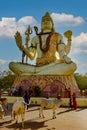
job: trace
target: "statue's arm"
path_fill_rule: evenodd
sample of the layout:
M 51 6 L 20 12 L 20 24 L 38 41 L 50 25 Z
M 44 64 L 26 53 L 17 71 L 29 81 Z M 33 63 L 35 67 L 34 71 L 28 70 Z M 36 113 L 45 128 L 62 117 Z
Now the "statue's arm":
M 66 55 L 68 55 L 71 49 L 71 45 L 72 37 L 72 32 L 73 31 L 69 30 L 65 32 L 64 35 L 67 39 L 66 51 Z
M 64 43 L 62 35 L 61 34 L 58 38 L 57 45 L 59 56 L 60 60 L 65 61 L 63 62 L 70 63 L 71 61 L 71 60 L 67 55 L 66 49 L 66 45 Z
M 31 46 L 27 48 L 26 47 L 22 45 L 22 38 L 19 32 L 18 31 L 15 35 L 16 45 L 17 43 L 18 48 L 22 51 L 24 51 L 25 55 L 27 55 L 32 61 L 35 57 L 36 53 L 36 48 L 33 46 Z
M 22 38 L 19 32 L 17 31 L 14 37 L 15 37 L 16 44 L 21 51 L 22 49 Z
M 25 48 L 23 45 L 22 50 L 23 51 L 24 51 L 27 56 L 32 60 L 35 58 L 36 52 L 36 48 L 31 47 L 31 45 L 29 48 Z
M 69 40 L 71 39 L 67 40 L 66 50 L 66 54 L 67 56 L 70 52 L 71 48 L 71 40 Z

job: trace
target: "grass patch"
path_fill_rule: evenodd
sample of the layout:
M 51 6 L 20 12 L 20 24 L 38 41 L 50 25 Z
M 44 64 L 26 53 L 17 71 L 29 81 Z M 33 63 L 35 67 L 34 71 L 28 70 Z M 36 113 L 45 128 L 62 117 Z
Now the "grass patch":
M 77 98 L 77 101 L 78 107 L 85 107 L 86 109 L 87 105 L 87 98 Z M 41 101 L 41 97 L 31 97 L 30 100 L 30 104 L 33 105 L 40 105 Z M 23 97 L 7 96 L 3 96 L 1 97 L 6 97 L 8 99 L 8 103 L 12 103 L 13 104 L 17 99 L 17 98 L 22 101 L 23 101 Z M 69 107 L 69 99 L 67 98 L 62 98 L 62 100 L 63 102 L 61 106 L 64 107 Z
M 23 101 L 23 97 L 19 97 L 11 96 L 2 96 L 2 98 L 5 97 L 8 99 L 8 103 L 13 103 L 18 99 L 22 101 Z

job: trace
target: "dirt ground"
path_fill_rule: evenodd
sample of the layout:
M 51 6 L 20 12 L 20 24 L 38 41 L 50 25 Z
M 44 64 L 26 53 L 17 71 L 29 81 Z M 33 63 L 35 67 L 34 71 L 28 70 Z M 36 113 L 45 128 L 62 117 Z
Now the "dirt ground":
M 25 124 L 24 130 L 87 130 L 87 109 L 81 109 L 81 108 L 76 110 L 72 110 L 72 111 L 68 108 L 58 108 L 58 110 L 56 112 L 56 117 L 58 118 L 52 119 L 52 110 L 48 109 L 45 109 L 44 112 L 45 118 L 40 118 L 39 115 L 39 106 L 30 106 L 30 108 L 26 111 L 25 120 L 24 126 Z M 12 106 L 13 105 L 9 104 L 9 108 L 3 120 L 1 118 L 0 121 L 0 130 L 20 130 L 22 129 L 21 124 L 21 118 L 19 118 L 19 123 L 17 124 L 15 124 L 15 121 L 11 122 L 11 110 Z

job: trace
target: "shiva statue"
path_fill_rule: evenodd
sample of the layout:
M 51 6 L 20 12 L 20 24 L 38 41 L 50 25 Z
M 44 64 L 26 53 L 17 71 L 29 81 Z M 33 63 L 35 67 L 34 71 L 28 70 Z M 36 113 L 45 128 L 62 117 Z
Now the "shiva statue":
M 27 63 L 28 64 L 24 63 L 16 62 L 12 62 L 9 64 L 9 68 L 15 73 L 19 75 L 70 75 L 74 73 L 77 68 L 76 64 L 74 63 L 68 55 L 70 53 L 71 47 L 72 36 L 72 32 L 73 31 L 69 30 L 64 33 L 64 35 L 67 39 L 67 43 L 65 44 L 63 39 L 63 35 L 55 31 L 53 19 L 52 18 L 48 12 L 46 12 L 46 14 L 42 17 L 41 26 L 41 32 L 38 33 L 38 27 L 35 26 L 34 28 L 36 35 L 36 36 L 31 39 L 31 42 L 28 47 L 28 43 L 30 39 L 29 36 L 31 33 L 30 28 L 28 29 L 26 42 L 26 46 L 24 46 L 22 42 L 22 38 L 21 34 L 17 31 L 15 35 L 15 37 L 16 43 L 18 47 L 26 56 L 28 58 L 31 60 L 34 60 L 36 57 L 36 65 L 32 65 Z M 60 58 L 57 58 L 56 53 L 58 53 L 59 57 Z

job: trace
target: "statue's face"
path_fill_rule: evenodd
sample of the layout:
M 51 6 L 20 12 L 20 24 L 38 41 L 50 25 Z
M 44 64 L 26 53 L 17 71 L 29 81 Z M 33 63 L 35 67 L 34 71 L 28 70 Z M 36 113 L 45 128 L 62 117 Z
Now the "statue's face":
M 52 30 L 52 23 L 50 19 L 45 19 L 43 20 L 42 21 L 42 26 L 41 24 L 42 30 Z

